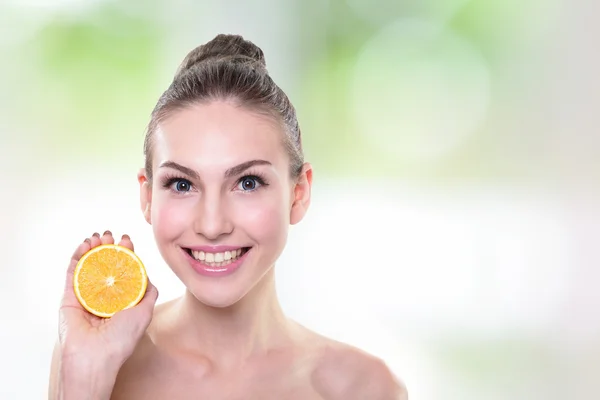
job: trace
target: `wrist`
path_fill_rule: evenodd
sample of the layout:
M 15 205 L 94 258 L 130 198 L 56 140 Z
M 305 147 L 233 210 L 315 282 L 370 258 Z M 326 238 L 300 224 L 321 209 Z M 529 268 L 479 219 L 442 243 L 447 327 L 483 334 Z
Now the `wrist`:
M 109 400 L 111 395 L 121 363 L 116 363 L 114 359 L 106 356 L 92 358 L 86 355 L 82 354 L 77 357 L 69 356 L 61 357 L 60 372 L 60 400 Z

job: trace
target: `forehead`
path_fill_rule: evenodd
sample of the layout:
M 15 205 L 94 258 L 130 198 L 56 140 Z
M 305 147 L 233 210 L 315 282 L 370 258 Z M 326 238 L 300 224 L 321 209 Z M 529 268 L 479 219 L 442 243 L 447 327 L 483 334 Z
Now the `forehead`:
M 227 101 L 217 101 L 205 104 L 197 104 L 174 112 L 159 125 L 155 133 L 153 148 L 153 164 L 157 165 L 167 160 L 175 161 L 200 170 L 204 168 L 228 168 L 236 164 L 254 159 L 265 159 L 276 165 L 287 161 L 282 139 L 282 127 L 271 117 L 247 109 Z

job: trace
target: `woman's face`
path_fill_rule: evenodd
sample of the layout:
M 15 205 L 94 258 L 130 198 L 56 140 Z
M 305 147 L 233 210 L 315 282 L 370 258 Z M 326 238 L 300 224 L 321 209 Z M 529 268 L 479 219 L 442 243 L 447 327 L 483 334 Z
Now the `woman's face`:
M 161 255 L 193 295 L 205 304 L 218 307 L 224 307 L 235 303 L 251 290 L 272 267 L 284 248 L 290 223 L 297 223 L 302 218 L 310 200 L 311 171 L 307 164 L 298 182 L 290 178 L 289 159 L 282 143 L 282 129 L 273 119 L 225 101 L 217 101 L 205 104 L 200 104 L 175 112 L 162 122 L 154 134 L 152 151 L 153 179 L 149 183 L 144 174 L 140 173 L 142 207 L 147 221 L 152 224 L 155 237 Z

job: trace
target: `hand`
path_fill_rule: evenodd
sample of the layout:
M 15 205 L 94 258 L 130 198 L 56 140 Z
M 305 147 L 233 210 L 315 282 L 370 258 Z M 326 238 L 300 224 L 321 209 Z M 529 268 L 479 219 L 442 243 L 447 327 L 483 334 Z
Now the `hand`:
M 112 318 L 101 318 L 90 313 L 82 307 L 75 295 L 73 285 L 73 276 L 75 268 L 80 258 L 91 249 L 103 244 L 114 244 L 114 238 L 108 230 L 102 237 L 96 233 L 79 245 L 72 256 L 67 272 L 64 293 L 59 315 L 59 340 L 63 361 L 75 358 L 84 358 L 91 363 L 105 364 L 110 358 L 110 363 L 117 363 L 119 368 L 132 354 L 138 342 L 145 332 L 152 319 L 154 307 L 158 296 L 158 290 L 149 281 L 144 298 L 134 307 L 118 312 Z M 128 236 L 124 235 L 118 244 L 133 250 L 133 244 Z

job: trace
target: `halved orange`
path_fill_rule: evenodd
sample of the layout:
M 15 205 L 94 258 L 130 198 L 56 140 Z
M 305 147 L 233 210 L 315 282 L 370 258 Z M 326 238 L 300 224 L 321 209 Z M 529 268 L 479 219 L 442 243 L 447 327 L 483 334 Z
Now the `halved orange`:
M 109 244 L 95 247 L 82 256 L 75 268 L 74 275 L 74 292 L 81 305 L 89 312 L 100 317 L 109 318 L 117 312 L 134 306 L 139 303 L 144 296 L 147 286 L 148 280 L 145 268 L 139 257 L 131 250 L 122 246 Z

